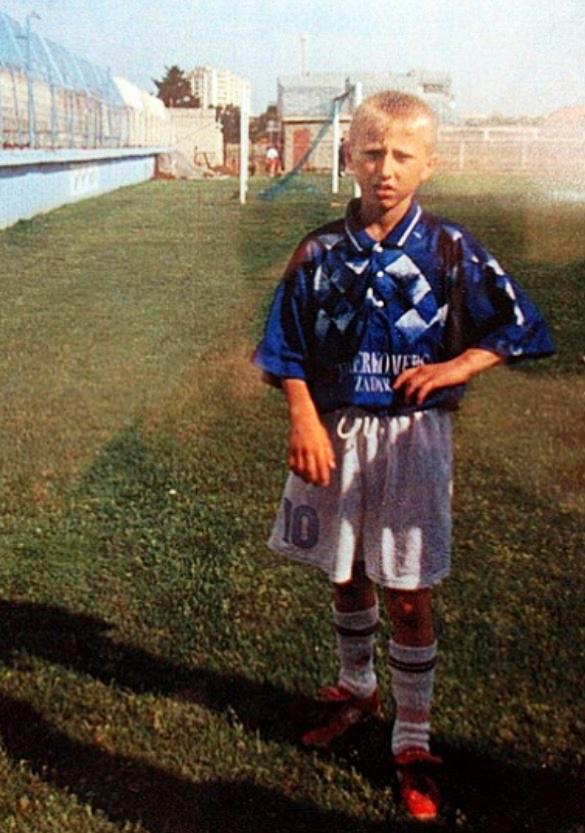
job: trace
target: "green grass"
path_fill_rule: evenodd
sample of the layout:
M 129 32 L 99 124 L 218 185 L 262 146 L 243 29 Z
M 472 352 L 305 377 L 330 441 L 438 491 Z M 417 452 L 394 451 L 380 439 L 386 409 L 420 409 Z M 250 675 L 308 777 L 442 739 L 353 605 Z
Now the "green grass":
M 327 754 L 304 752 L 295 740 L 311 714 L 310 694 L 336 673 L 327 586 L 319 574 L 277 561 L 264 546 L 284 475 L 285 414 L 278 393 L 261 386 L 248 360 L 271 289 L 293 246 L 307 230 L 337 214 L 351 187 L 346 180 L 339 200 L 326 195 L 326 181 L 315 176 L 272 203 L 256 198 L 266 181 L 253 181 L 250 203 L 240 208 L 234 183 L 150 183 L 54 212 L 1 233 L 2 327 L 0 432 L 1 492 L 0 527 L 0 830 L 21 833 L 204 833 L 208 831 L 410 831 L 394 803 L 388 759 L 389 721 L 375 722 Z M 536 199 L 533 185 L 445 178 L 426 189 L 425 204 L 470 226 L 529 289 L 555 328 L 558 356 L 531 369 L 499 369 L 476 381 L 457 422 L 456 547 L 454 573 L 436 596 L 441 652 L 434 723 L 438 746 L 445 754 L 446 813 L 436 830 L 579 833 L 585 729 L 581 691 L 584 629 L 582 569 L 585 453 L 583 422 L 583 207 L 553 207 Z M 381 682 L 388 693 L 383 646 L 386 626 L 379 643 Z

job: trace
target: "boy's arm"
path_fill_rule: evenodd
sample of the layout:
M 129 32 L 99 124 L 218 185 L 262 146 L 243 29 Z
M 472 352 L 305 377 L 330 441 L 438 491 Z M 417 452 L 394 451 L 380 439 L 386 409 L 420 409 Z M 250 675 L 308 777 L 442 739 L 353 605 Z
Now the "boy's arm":
M 317 486 L 328 486 L 330 481 L 330 471 L 335 468 L 335 458 L 331 443 L 314 404 L 307 385 L 302 379 L 282 379 L 282 388 L 287 400 L 289 416 L 288 466 L 298 475 L 307 482 Z
M 467 383 L 473 376 L 487 369 L 503 363 L 504 359 L 496 353 L 482 348 L 469 348 L 457 357 L 445 362 L 423 365 L 403 371 L 395 381 L 393 386 L 395 390 L 402 390 L 407 401 L 421 406 L 429 394 L 438 389 Z

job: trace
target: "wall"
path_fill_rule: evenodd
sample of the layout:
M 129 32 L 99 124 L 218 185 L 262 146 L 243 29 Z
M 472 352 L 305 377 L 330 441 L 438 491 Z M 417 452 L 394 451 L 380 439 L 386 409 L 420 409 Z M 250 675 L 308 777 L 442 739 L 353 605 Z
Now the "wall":
M 307 120 L 286 120 L 283 124 L 283 163 L 285 171 L 291 170 L 317 136 L 323 125 L 323 121 Z M 333 132 L 331 127 L 314 150 L 304 168 L 305 170 L 330 171 L 332 163 L 333 143 Z M 346 118 L 340 119 L 341 135 L 347 138 L 350 120 Z
M 63 205 L 150 179 L 154 173 L 156 156 L 164 148 L 145 148 L 139 149 L 108 150 L 104 149 L 47 151 L 0 151 L 0 228 L 5 228 L 22 219 L 26 219 Z
M 174 130 L 174 146 L 184 154 L 190 162 L 203 165 L 215 166 L 223 164 L 223 135 L 221 126 L 216 120 L 215 109 L 183 108 L 169 108 L 168 110 Z

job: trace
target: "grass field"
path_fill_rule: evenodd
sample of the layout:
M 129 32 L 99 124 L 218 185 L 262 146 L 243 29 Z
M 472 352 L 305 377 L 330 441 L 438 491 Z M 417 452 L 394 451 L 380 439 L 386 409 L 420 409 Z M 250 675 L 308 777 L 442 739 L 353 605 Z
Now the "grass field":
M 350 186 L 334 205 L 317 178 L 270 203 L 257 199 L 257 182 L 248 205 L 239 207 L 233 182 L 149 183 L 53 212 L 0 233 L 3 350 L 0 354 L 0 495 L 0 830 L 5 833 L 266 833 L 411 831 L 393 800 L 388 748 L 390 713 L 325 753 L 306 752 L 296 740 L 312 716 L 311 694 L 336 672 L 327 587 L 320 575 L 277 561 L 264 546 L 285 472 L 285 414 L 278 393 L 261 385 L 249 361 L 272 287 L 292 246 L 310 227 L 338 214 Z M 501 833 L 584 833 L 583 753 L 585 747 L 583 543 L 585 508 L 584 341 L 585 205 L 551 205 L 532 183 L 442 178 L 426 190 L 425 205 L 469 225 L 521 280 L 545 312 L 558 343 L 557 357 L 524 369 L 499 369 L 477 380 L 456 420 L 455 571 L 437 594 L 437 622 L 441 647 L 434 723 L 437 747 L 444 755 L 445 814 L 430 830 Z M 383 628 L 379 644 L 381 682 L 388 693 Z

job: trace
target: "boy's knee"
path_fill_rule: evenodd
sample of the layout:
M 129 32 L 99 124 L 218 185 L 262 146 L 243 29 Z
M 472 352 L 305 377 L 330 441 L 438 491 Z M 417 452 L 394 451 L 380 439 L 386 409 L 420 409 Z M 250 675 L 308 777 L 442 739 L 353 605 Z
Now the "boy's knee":
M 372 606 L 376 601 L 376 595 L 374 587 L 372 583 L 367 576 L 364 567 L 359 562 L 354 569 L 354 572 L 351 580 L 343 584 L 335 584 L 334 589 L 335 607 L 341 611 L 349 611 L 360 610 Z
M 389 616 L 394 626 L 411 630 L 417 630 L 430 625 L 432 621 L 431 598 L 431 591 L 426 588 L 418 591 L 405 591 L 386 589 L 385 594 L 386 605 Z

